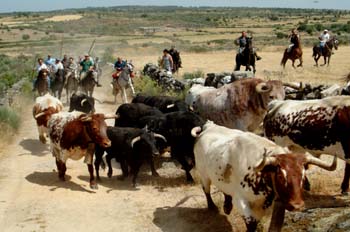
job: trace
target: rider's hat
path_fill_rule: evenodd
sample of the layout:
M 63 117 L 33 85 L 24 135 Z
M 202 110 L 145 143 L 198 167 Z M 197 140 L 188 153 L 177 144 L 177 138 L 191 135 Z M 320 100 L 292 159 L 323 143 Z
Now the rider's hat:
M 88 57 L 89 57 L 89 53 L 88 55 L 87 53 L 83 56 Z
M 324 32 L 328 32 L 328 30 L 326 29 L 324 29 Z

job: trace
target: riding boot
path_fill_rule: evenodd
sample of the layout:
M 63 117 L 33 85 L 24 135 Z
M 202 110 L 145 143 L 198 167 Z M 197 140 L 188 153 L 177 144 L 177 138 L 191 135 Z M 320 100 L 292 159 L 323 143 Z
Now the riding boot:
M 98 81 L 94 80 L 96 85 L 98 86 L 96 87 L 102 87 L 102 86 Z
M 37 89 L 37 79 L 36 79 L 33 84 L 33 87 L 32 92 L 35 92 Z
M 259 56 L 258 56 L 256 52 L 255 55 L 255 56 L 257 60 L 261 60 L 263 58 Z

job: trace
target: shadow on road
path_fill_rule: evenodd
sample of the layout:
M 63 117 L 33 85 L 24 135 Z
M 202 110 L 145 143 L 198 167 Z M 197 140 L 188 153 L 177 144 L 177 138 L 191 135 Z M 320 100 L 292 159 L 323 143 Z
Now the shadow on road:
M 58 177 L 57 172 L 32 172 L 34 173 L 30 174 L 25 177 L 29 182 L 40 185 L 52 187 L 49 191 L 54 191 L 59 188 L 64 188 L 69 189 L 73 191 L 78 191 L 92 193 L 96 193 L 93 191 L 89 190 L 75 183 L 70 181 L 71 177 L 69 175 L 65 175 L 66 181 L 62 181 L 58 179 Z M 89 188 L 89 181 L 87 182 L 87 186 L 86 188 Z
M 223 215 L 216 212 L 212 212 L 205 208 L 197 208 L 175 207 L 163 207 L 157 208 L 154 212 L 154 216 L 153 223 L 158 227 L 164 232 L 176 232 L 180 231 L 185 232 L 210 232 L 233 231 L 232 227 L 226 216 Z
M 30 155 L 39 156 L 44 156 L 50 154 L 49 145 L 45 144 L 42 144 L 39 140 L 35 139 L 24 139 L 18 144 L 21 146 L 26 150 L 27 150 L 32 154 Z M 25 154 L 27 154 L 26 152 Z

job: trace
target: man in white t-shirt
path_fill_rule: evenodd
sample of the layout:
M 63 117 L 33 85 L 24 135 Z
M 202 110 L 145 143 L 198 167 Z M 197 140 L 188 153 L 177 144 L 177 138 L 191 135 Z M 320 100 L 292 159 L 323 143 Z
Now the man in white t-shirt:
M 42 58 L 38 58 L 38 63 L 35 70 L 37 71 L 37 73 L 38 75 L 40 71 L 44 69 L 48 70 L 48 68 L 46 64 L 44 62 Z M 33 80 L 33 90 L 31 91 L 35 91 L 37 87 L 36 84 L 37 84 L 37 80 L 38 76 Z M 47 76 L 48 86 L 50 89 L 50 78 L 51 77 Z
M 325 45 L 326 47 L 326 43 L 330 38 L 330 36 L 327 29 L 325 29 L 322 34 L 321 34 L 319 38 L 320 44 L 320 49 L 322 55 L 324 51 L 324 49 Z

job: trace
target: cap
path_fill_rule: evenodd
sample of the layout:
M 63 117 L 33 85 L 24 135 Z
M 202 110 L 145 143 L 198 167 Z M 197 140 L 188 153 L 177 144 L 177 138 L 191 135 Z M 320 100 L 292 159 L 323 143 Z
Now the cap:
M 84 56 L 86 57 L 90 55 L 86 53 Z
M 328 30 L 326 29 L 324 29 L 324 32 L 328 32 Z

